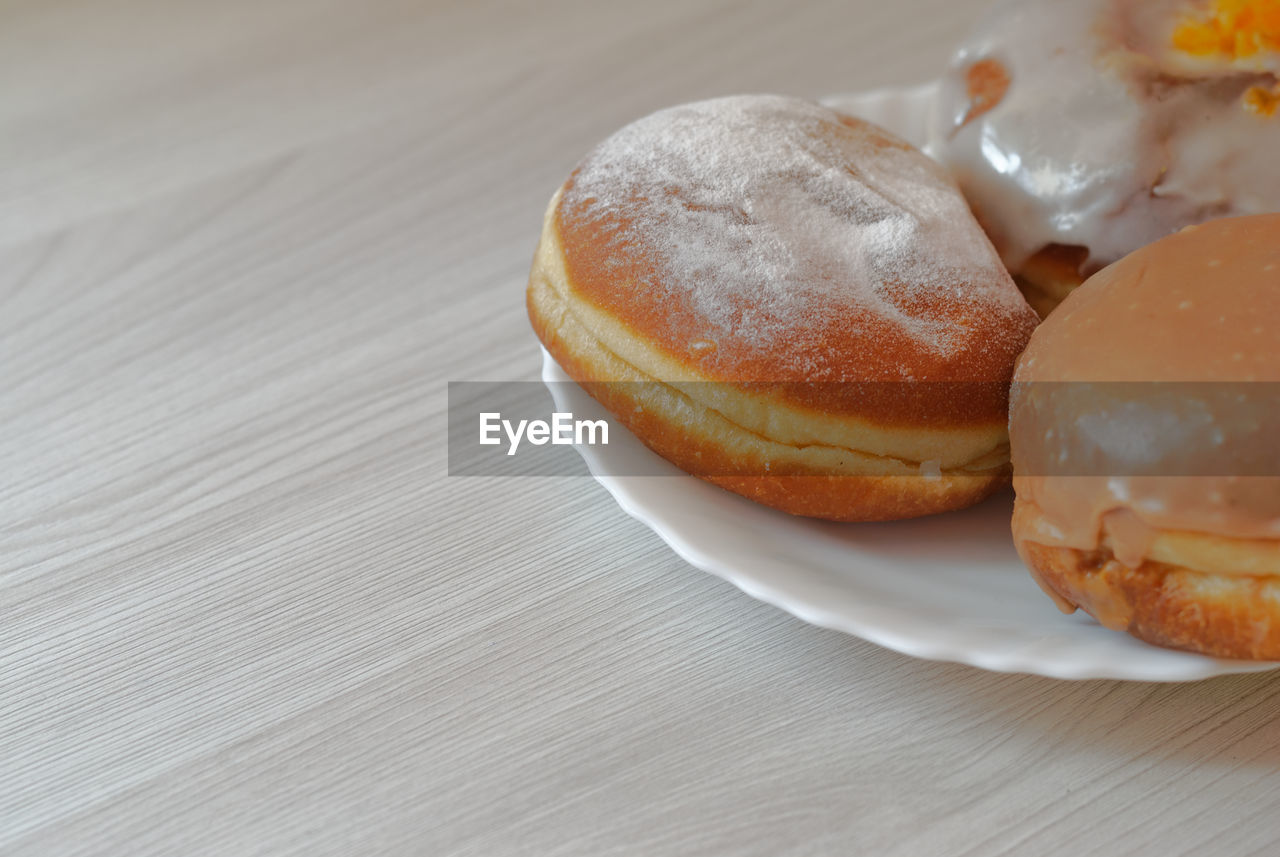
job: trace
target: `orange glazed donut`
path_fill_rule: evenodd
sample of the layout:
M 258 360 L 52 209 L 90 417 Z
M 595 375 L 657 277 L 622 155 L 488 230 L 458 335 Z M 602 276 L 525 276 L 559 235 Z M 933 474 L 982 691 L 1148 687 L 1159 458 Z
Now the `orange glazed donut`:
M 1071 294 L 1035 333 L 1018 366 L 1010 409 L 1016 498 L 1012 532 L 1020 554 L 1044 589 L 1068 612 L 1080 606 L 1105 625 L 1158 644 L 1233 658 L 1280 659 L 1280 214 L 1214 220 L 1165 238 L 1104 269 Z
M 661 111 L 620 130 L 589 154 L 550 201 L 526 299 L 534 330 L 561 366 L 649 447 L 692 474 L 786 512 L 840 520 L 882 520 L 917 516 L 972 505 L 1008 481 L 1007 388 L 1012 366 L 1037 322 L 945 171 L 910 146 L 875 126 L 806 101 L 767 95 L 715 99 Z

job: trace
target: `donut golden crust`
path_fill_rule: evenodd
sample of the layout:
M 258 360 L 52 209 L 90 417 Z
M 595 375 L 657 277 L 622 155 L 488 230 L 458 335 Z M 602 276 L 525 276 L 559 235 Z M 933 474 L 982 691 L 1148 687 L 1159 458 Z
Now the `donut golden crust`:
M 1203 572 L 1181 565 L 1143 559 L 1135 568 L 1118 561 L 1108 549 L 1086 550 L 1021 541 L 1017 544 L 1022 558 L 1044 590 L 1062 605 L 1083 609 L 1107 627 L 1128 632 L 1147 642 L 1226 658 L 1280 660 L 1280 575 L 1227 575 Z M 1258 545 L 1235 545 L 1234 549 L 1245 557 Z M 1025 510 L 1015 510 L 1015 521 Z
M 1280 464 L 1275 439 L 1280 433 L 1280 329 L 1280 214 L 1211 221 L 1167 237 L 1102 270 L 1070 295 L 1034 334 L 1016 370 L 1010 422 L 1016 498 L 1012 527 L 1017 549 L 1034 576 L 1065 611 L 1082 608 L 1108 627 L 1126 630 L 1146 641 L 1225 657 L 1280 659 Z
M 738 424 L 672 385 L 658 382 L 619 358 L 579 322 L 563 295 L 568 285 L 563 279 L 551 281 L 546 274 L 563 269 L 553 261 L 535 266 L 526 298 L 535 333 L 562 368 L 647 446 L 682 469 L 764 505 L 799 515 L 845 521 L 877 521 L 909 518 L 972 505 L 1007 484 L 1007 445 L 999 443 L 973 473 L 950 472 L 935 479 L 921 478 L 918 465 L 833 447 L 823 449 L 776 441 Z M 554 235 L 544 236 L 538 258 L 556 251 Z M 694 389 L 709 389 L 708 385 L 695 383 Z
M 1025 298 L 1041 318 L 1046 318 L 1068 295 L 1082 284 L 1086 279 L 1080 272 L 1087 256 L 1086 248 L 1056 244 L 1050 244 L 1030 256 L 1014 277 Z
M 742 96 L 674 108 L 631 125 L 590 154 L 550 202 L 526 297 L 533 328 L 557 362 L 649 447 L 689 472 L 784 512 L 840 520 L 889 520 L 955 509 L 977 502 L 1007 482 L 1007 378 L 1035 320 L 948 178 L 921 154 L 877 128 L 801 100 Z M 947 231 L 933 247 L 913 246 L 945 226 Z

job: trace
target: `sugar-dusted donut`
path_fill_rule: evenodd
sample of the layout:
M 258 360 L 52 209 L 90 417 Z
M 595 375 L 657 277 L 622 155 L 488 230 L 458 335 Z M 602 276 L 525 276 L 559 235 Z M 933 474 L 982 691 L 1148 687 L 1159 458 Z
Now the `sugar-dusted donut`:
M 877 127 L 806 101 L 769 95 L 709 100 L 661 111 L 627 126 L 591 151 L 550 202 L 526 298 L 534 330 L 558 363 L 651 448 L 689 472 L 767 505 L 793 513 L 842 520 L 881 520 L 916 516 L 971 505 L 1007 482 L 1007 382 L 1036 320 L 945 172 L 912 147 Z

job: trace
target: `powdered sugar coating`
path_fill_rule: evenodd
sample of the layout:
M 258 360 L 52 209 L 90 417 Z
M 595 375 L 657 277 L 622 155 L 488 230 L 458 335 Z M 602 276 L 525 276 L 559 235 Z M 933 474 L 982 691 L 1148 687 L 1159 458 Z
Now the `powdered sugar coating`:
M 571 277 L 586 298 L 621 317 L 714 377 L 801 381 L 1005 379 L 1036 321 L 945 171 L 913 148 L 877 127 L 806 101 L 773 96 L 736 96 L 666 109 L 629 125 L 594 149 L 568 181 L 558 212 Z

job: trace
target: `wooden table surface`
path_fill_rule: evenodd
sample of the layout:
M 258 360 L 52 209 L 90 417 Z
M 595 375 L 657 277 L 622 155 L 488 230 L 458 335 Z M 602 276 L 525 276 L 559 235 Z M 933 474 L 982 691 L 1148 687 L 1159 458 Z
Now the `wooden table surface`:
M 0 9 L 0 852 L 6 855 L 391 854 L 418 855 L 1275 854 L 1280 837 L 1280 674 L 1240 676 L 1183 685 L 1056 681 L 915 660 L 798 621 L 685 564 L 588 478 L 447 478 L 444 441 L 446 381 L 536 379 L 537 353 L 521 294 L 546 199 L 588 147 L 624 122 L 669 103 L 747 90 L 810 95 L 929 80 L 983 1 L 769 3 L 732 0 L 388 2 L 273 0 L 6 0 Z

